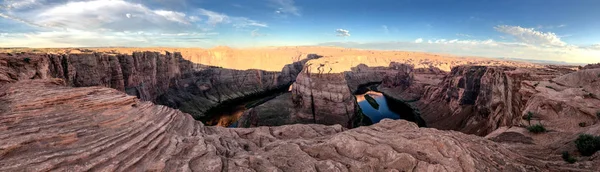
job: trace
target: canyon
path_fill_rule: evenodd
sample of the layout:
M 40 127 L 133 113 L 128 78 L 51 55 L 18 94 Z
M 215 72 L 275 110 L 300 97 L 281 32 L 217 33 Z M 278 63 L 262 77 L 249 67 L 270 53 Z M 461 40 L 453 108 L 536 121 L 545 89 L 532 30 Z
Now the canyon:
M 328 47 L 273 47 L 254 49 L 237 49 L 219 47 L 212 49 L 170 48 L 139 48 L 35 49 L 0 53 L 0 156 L 0 171 L 135 171 L 140 170 L 175 171 L 399 171 L 600 171 L 600 152 L 590 156 L 580 156 L 573 141 L 582 133 L 600 136 L 600 69 L 598 65 L 576 66 L 554 66 L 472 57 L 464 57 L 414 52 L 359 50 Z M 357 96 L 369 91 L 379 92 L 385 98 L 390 110 L 401 115 L 398 120 L 385 119 L 374 124 L 362 113 Z M 540 135 L 526 130 L 531 123 L 544 125 L 549 131 Z M 562 151 L 577 156 L 578 162 L 571 164 L 560 159 Z M 237 128 L 219 127 L 234 124 Z M 233 115 L 223 118 L 224 112 Z

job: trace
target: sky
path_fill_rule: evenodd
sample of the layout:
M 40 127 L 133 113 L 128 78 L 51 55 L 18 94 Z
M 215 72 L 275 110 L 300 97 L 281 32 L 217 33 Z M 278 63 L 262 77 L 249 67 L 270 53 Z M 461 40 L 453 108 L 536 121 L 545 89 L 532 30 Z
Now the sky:
M 596 0 L 380 0 L 149 0 L 2 0 L 0 4 L 0 47 L 100 47 L 109 46 L 142 47 L 160 46 L 173 47 L 195 47 L 208 48 L 217 46 L 246 47 L 281 46 L 334 46 L 352 48 L 433 52 L 469 56 L 516 58 L 577 63 L 600 63 L 600 9 L 600 1 Z

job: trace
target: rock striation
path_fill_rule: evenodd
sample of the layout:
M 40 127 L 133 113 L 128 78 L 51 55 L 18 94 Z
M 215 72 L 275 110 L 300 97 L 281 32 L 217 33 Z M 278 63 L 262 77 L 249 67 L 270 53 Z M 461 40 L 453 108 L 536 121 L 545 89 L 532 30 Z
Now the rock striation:
M 413 67 L 409 65 L 392 62 L 388 67 L 370 67 L 363 64 L 353 67 L 349 71 L 341 72 L 347 65 L 331 58 L 322 58 L 308 61 L 304 69 L 298 76 L 292 88 L 292 99 L 295 106 L 294 111 L 291 116 L 292 123 L 340 124 L 348 128 L 357 127 L 356 121 L 361 117 L 358 115 L 360 110 L 356 102 L 355 94 L 363 94 L 370 85 L 378 85 L 384 82 L 389 85 L 397 87 L 411 86 Z
M 173 83 L 170 82 L 178 79 L 182 74 L 193 70 L 193 68 L 186 66 L 179 53 L 171 53 L 161 54 L 157 52 L 136 52 L 130 55 L 121 54 L 117 55 L 111 55 L 100 53 L 78 54 L 37 54 L 33 53 L 13 54 L 0 54 L 0 62 L 5 69 L 0 74 L 3 83 L 8 83 L 26 79 L 38 79 L 59 78 L 64 79 L 69 86 L 77 87 L 98 86 L 102 86 L 119 90 L 135 96 L 145 101 L 150 101 L 155 100 L 158 96 L 163 94 Z
M 562 166 L 525 157 L 508 149 L 503 145 L 478 137 L 451 131 L 419 128 L 412 122 L 386 120 L 372 126 L 346 130 L 339 125 L 330 126 L 316 125 L 296 125 L 239 129 L 231 129 L 219 127 L 208 127 L 177 110 L 143 101 L 113 89 L 104 87 L 91 87 L 71 88 L 62 79 L 25 80 L 0 86 L 0 156 L 0 171 L 195 171 L 391 171 L 499 171 L 531 171 L 566 170 Z
M 208 111 L 219 107 L 223 104 L 239 101 L 251 96 L 284 90 L 293 82 L 307 60 L 319 58 L 319 55 L 309 54 L 307 58 L 284 66 L 281 72 L 274 72 L 254 69 L 244 70 L 236 70 L 196 64 L 184 59 L 180 53 L 134 52 L 130 55 L 122 54 L 89 53 L 85 54 L 38 54 L 34 53 L 0 54 L 0 84 L 14 82 L 27 79 L 63 78 L 70 87 L 102 86 L 119 90 L 138 97 L 144 101 L 150 101 L 178 109 L 191 114 L 197 119 L 206 120 L 211 117 Z

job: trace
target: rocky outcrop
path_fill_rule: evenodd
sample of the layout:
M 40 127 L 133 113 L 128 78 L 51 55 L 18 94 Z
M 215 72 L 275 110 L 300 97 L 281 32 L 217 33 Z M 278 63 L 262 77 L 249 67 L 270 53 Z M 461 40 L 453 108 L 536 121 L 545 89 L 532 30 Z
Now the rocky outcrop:
M 578 131 L 579 128 L 590 126 L 596 124 L 600 118 L 598 115 L 600 112 L 600 69 L 587 69 L 560 76 L 551 80 L 539 82 L 527 89 L 522 90 L 527 91 L 531 96 L 526 102 L 523 112 L 524 115 L 530 112 L 533 114 L 533 118 L 535 122 L 542 123 L 551 129 L 563 132 L 571 132 Z
M 412 122 L 385 120 L 372 126 L 346 130 L 340 126 L 306 125 L 294 125 L 268 128 L 232 129 L 217 127 L 205 127 L 202 123 L 192 120 L 190 116 L 170 108 L 142 101 L 113 89 L 101 87 L 68 88 L 61 79 L 47 80 L 26 80 L 0 86 L 0 141 L 0 171 L 179 171 L 379 171 L 397 170 L 402 171 L 530 171 L 569 170 L 568 166 L 561 162 L 541 161 L 524 157 L 500 144 L 478 137 L 451 131 L 419 128 Z M 586 166 L 579 166 L 580 170 L 599 170 Z
M 135 95 L 142 100 L 147 101 L 155 100 L 158 96 L 163 94 L 174 83 L 170 82 L 179 78 L 182 74 L 193 70 L 193 68 L 184 61 L 179 53 L 171 53 L 161 54 L 157 52 L 136 52 L 130 55 L 121 54 L 117 55 L 111 55 L 99 53 L 83 54 L 36 54 L 32 53 L 18 54 L 0 54 L 0 61 L 3 61 L 3 69 L 0 75 L 3 83 L 15 82 L 19 80 L 32 79 L 63 78 L 69 85 L 75 87 L 102 86 L 115 89 L 126 92 L 131 95 Z
M 355 94 L 363 94 L 367 92 L 372 86 L 374 90 L 377 85 L 384 85 L 398 89 L 403 89 L 410 86 L 413 80 L 413 67 L 409 65 L 392 62 L 388 67 L 370 67 L 363 64 L 353 67 L 348 71 L 344 71 L 345 64 L 330 58 L 323 58 L 321 59 L 308 61 L 305 68 L 298 77 L 292 88 L 292 99 L 295 106 L 292 116 L 292 122 L 327 124 L 340 124 L 347 128 L 357 127 L 361 117 L 359 111 Z M 398 100 L 398 106 L 402 106 L 401 110 L 406 110 L 406 112 L 396 112 L 405 115 L 407 120 L 420 118 L 418 114 L 407 104 Z M 419 123 L 420 126 L 425 126 L 424 123 Z
M 210 110 L 219 111 L 219 107 L 226 107 L 230 104 L 242 101 L 250 97 L 285 90 L 289 87 L 308 60 L 321 57 L 312 53 L 305 59 L 284 66 L 281 72 L 273 72 L 254 69 L 248 70 L 241 70 L 227 69 L 197 64 L 184 60 L 180 53 L 134 52 L 130 55 L 124 54 L 105 54 L 101 53 L 79 54 L 0 54 L 0 83 L 8 83 L 26 79 L 62 78 L 72 87 L 102 86 L 116 89 L 138 97 L 142 100 L 149 101 L 175 108 L 191 114 L 197 119 L 207 120 L 211 117 Z
M 422 98 L 417 104 L 429 126 L 442 129 L 450 129 L 472 134 L 485 135 L 501 126 L 511 125 L 520 120 L 522 104 L 519 91 L 521 80 L 524 79 L 523 73 L 510 73 L 516 68 L 504 67 L 466 66 L 454 67 L 449 75 L 444 80 L 441 86 L 432 86 L 427 89 Z
M 292 100 L 295 106 L 295 110 L 292 114 L 292 121 L 302 123 L 329 124 L 340 124 L 345 127 L 351 127 L 351 121 L 356 113 L 356 102 L 353 95 L 348 86 L 343 73 L 311 73 L 311 67 L 307 66 L 298 76 L 292 87 Z M 316 65 L 310 62 L 306 65 Z

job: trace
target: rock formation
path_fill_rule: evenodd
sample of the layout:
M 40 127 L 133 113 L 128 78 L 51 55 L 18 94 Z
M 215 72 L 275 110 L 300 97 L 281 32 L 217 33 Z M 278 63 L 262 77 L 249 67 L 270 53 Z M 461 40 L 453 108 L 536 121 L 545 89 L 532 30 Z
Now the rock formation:
M 163 55 L 156 52 L 137 52 L 130 55 L 121 54 L 117 55 L 109 55 L 100 53 L 82 54 L 36 54 L 32 53 L 18 54 L 0 54 L 0 60 L 5 64 L 6 69 L 2 70 L 0 74 L 3 78 L 1 82 L 7 83 L 27 79 L 63 78 L 67 84 L 74 87 L 101 86 L 112 88 L 122 91 L 146 101 L 152 101 L 165 92 L 172 85 L 171 81 L 179 78 L 182 74 L 194 70 L 190 67 L 185 65 L 179 53 L 167 53 Z
M 0 54 L 0 62 L 2 68 L 0 72 L 0 83 L 8 83 L 26 79 L 63 78 L 71 87 L 102 86 L 116 89 L 138 97 L 142 100 L 149 101 L 175 108 L 191 114 L 197 119 L 206 120 L 211 117 L 208 111 L 219 106 L 224 103 L 238 101 L 250 96 L 286 89 L 295 79 L 297 75 L 302 69 L 305 62 L 320 57 L 313 54 L 308 55 L 307 58 L 284 66 L 281 72 L 273 72 L 254 69 L 246 70 L 227 69 L 197 64 L 192 63 L 182 58 L 180 53 L 171 53 L 161 54 L 157 52 L 133 52 L 132 55 L 95 53 L 85 54 L 37 54 L 33 53 L 13 54 Z
M 571 66 L 503 66 L 499 63 L 467 59 L 463 62 L 453 58 L 449 61 L 402 57 L 380 58 L 364 55 L 376 52 L 366 51 L 355 57 L 332 56 L 321 58 L 313 54 L 303 61 L 297 55 L 295 60 L 274 70 L 242 69 L 229 69 L 192 63 L 177 53 L 136 52 L 130 55 L 114 53 L 52 54 L 36 54 L 24 53 L 0 54 L 0 160 L 0 171 L 276 171 L 394 171 L 518 171 L 600 171 L 600 152 L 588 157 L 580 156 L 573 141 L 582 133 L 600 135 L 600 84 L 600 71 L 595 64 L 579 68 Z M 264 125 L 252 120 L 260 112 L 277 112 L 276 106 L 289 106 L 289 122 L 273 120 L 285 124 L 300 122 L 329 124 L 333 125 L 299 124 L 275 127 L 239 128 L 208 127 L 192 118 L 206 118 L 210 111 L 252 96 L 283 90 L 296 79 L 286 101 L 276 101 L 265 103 L 246 111 L 251 127 Z M 373 83 L 378 83 L 377 89 L 393 101 L 401 100 L 416 107 L 400 106 L 407 111 L 419 111 L 430 128 L 418 128 L 414 122 L 385 120 L 375 125 L 351 129 L 358 109 L 352 94 Z M 237 51 L 224 48 L 208 52 L 210 58 L 231 57 Z M 532 123 L 545 125 L 548 132 L 535 134 L 524 129 Z M 561 152 L 569 152 L 579 161 L 570 165 L 561 159 Z M 350 50 L 334 49 L 345 55 Z M 525 120 L 527 114 L 532 114 L 531 122 Z M 401 56 L 423 55 L 408 53 Z M 166 105 L 156 105 L 149 101 Z
M 353 95 L 348 86 L 343 73 L 314 73 L 310 72 L 328 67 L 324 65 L 315 68 L 311 65 L 320 65 L 308 62 L 306 67 L 298 76 L 292 87 L 292 100 L 296 108 L 292 115 L 292 121 L 302 123 L 331 124 L 340 124 L 346 127 L 351 127 L 351 121 L 356 113 L 356 102 Z
M 401 171 L 539 171 L 569 169 L 562 166 L 525 157 L 489 140 L 456 132 L 419 128 L 413 123 L 400 120 L 396 121 L 387 120 L 369 127 L 345 130 L 341 126 L 305 125 L 293 125 L 269 128 L 231 129 L 219 127 L 205 127 L 190 116 L 170 108 L 142 101 L 113 89 L 102 87 L 69 88 L 61 79 L 27 80 L 2 85 L 0 91 L 0 118 L 2 130 L 0 134 L 0 171 L 44 171 L 48 170 L 63 171 L 134 171 L 145 170 L 168 171 L 273 171 L 386 171 L 394 169 Z
M 355 67 L 351 67 L 349 71 L 341 72 L 345 68 L 347 64 L 341 63 L 333 58 L 323 58 L 308 61 L 304 70 L 298 76 L 292 88 L 292 97 L 293 103 L 296 107 L 291 116 L 292 123 L 340 124 L 348 128 L 356 127 L 354 123 L 358 120 L 359 109 L 354 95 L 366 92 L 365 88 L 370 85 L 377 85 L 383 82 L 388 85 L 401 88 L 410 86 L 413 79 L 413 67 L 409 65 L 396 63 L 390 63 L 389 67 L 371 67 L 361 64 Z M 410 115 L 416 113 L 411 112 L 404 114 L 414 118 Z

